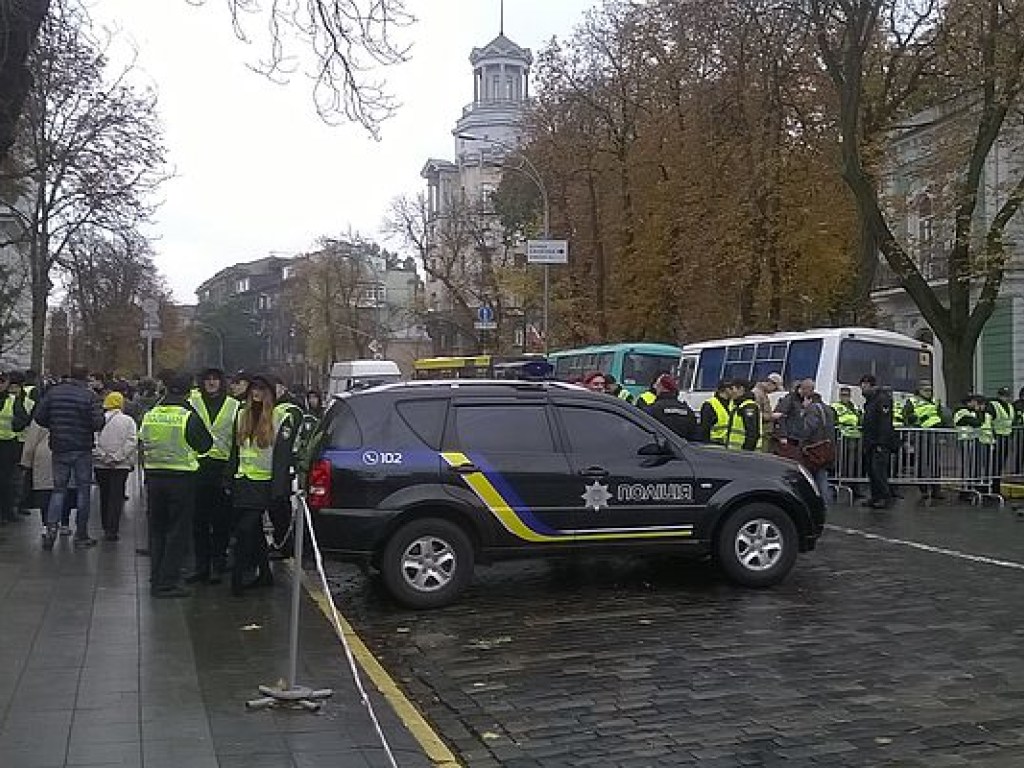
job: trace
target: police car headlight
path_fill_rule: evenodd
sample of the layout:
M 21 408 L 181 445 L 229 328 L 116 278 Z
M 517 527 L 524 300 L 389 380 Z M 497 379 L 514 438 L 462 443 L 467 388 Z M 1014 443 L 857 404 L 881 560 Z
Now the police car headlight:
M 813 490 L 816 495 L 821 495 L 820 489 L 819 489 L 814 477 L 808 469 L 801 464 L 798 464 L 799 470 Z

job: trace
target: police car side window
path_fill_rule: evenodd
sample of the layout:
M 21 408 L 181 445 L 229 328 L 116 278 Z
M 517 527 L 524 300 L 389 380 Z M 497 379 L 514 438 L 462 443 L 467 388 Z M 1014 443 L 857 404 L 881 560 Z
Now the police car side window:
M 480 451 L 498 453 L 554 453 L 554 445 L 546 410 L 543 405 L 510 404 L 506 405 L 460 405 L 455 408 L 455 429 L 457 444 L 462 451 Z
M 440 448 L 446 414 L 447 400 L 434 398 L 430 399 L 405 401 L 397 403 L 396 408 L 408 427 L 428 446 L 436 450 Z
M 650 444 L 654 439 L 654 435 L 623 416 L 609 411 L 560 405 L 559 412 L 567 433 L 570 453 L 586 455 L 635 457 L 640 448 Z

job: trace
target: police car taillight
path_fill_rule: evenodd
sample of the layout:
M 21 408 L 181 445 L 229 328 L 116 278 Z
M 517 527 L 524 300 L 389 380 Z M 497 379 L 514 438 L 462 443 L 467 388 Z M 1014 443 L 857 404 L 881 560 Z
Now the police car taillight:
M 309 506 L 314 509 L 319 509 L 330 507 L 332 503 L 332 490 L 331 486 L 332 466 L 328 460 L 320 460 L 313 464 L 309 472 L 308 495 Z

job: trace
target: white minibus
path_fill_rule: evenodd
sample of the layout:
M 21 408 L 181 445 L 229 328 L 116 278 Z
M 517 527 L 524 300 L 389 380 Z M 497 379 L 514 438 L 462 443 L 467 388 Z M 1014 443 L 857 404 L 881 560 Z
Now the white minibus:
M 937 398 L 944 398 L 941 376 L 936 376 L 934 354 L 931 345 L 894 332 L 867 328 L 845 327 L 755 335 L 694 343 L 683 346 L 679 372 L 680 398 L 696 409 L 713 394 L 717 383 L 724 379 L 744 379 L 752 384 L 766 380 L 771 373 L 780 373 L 788 390 L 799 380 L 810 378 L 816 382 L 816 389 L 827 403 L 837 402 L 839 387 L 850 386 L 855 402 L 863 403 L 858 383 L 863 374 L 874 374 L 880 386 L 891 388 L 898 403 L 914 392 L 922 380 L 932 381 Z

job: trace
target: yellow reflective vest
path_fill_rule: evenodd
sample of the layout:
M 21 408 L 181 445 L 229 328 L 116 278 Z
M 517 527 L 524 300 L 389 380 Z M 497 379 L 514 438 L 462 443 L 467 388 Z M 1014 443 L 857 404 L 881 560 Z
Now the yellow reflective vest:
M 158 405 L 145 414 L 139 432 L 139 437 L 143 450 L 143 465 L 146 470 L 164 470 L 184 472 L 195 472 L 199 466 L 197 453 L 189 444 L 186 437 L 187 422 L 193 412 L 184 406 L 176 405 Z
M 839 400 L 831 406 L 836 416 L 836 422 L 841 436 L 853 439 L 860 438 L 862 435 L 861 425 L 863 416 L 861 411 L 852 403 L 847 404 Z
M 0 405 L 0 440 L 14 440 L 18 435 L 13 429 L 13 410 L 15 398 L 13 395 L 5 393 L 3 397 L 2 405 Z
M 914 414 L 915 426 L 922 428 L 934 428 L 942 425 L 942 418 L 940 405 L 933 401 L 924 398 L 918 395 L 914 395 L 909 398 Z
M 273 429 L 273 438 L 267 447 L 260 447 L 251 437 L 241 441 L 236 432 L 235 438 L 238 444 L 239 462 L 235 477 L 242 478 L 252 481 L 270 481 L 273 476 L 273 470 L 274 448 L 282 426 L 290 418 L 285 409 L 275 408 L 272 415 Z M 244 410 L 244 406 L 239 411 Z
M 995 435 L 1002 437 L 1010 436 L 1012 433 L 1014 418 L 1014 409 L 1012 405 L 1009 405 L 997 399 L 994 399 L 990 401 L 994 413 L 992 424 Z
M 747 432 L 743 417 L 742 411 L 750 406 L 756 407 L 756 401 L 752 398 L 748 398 L 738 404 L 734 404 L 731 410 L 728 426 L 728 431 L 726 443 L 727 448 L 735 450 L 742 450 L 746 442 Z M 761 421 L 758 417 L 757 422 L 758 437 L 754 450 L 760 450 L 763 446 L 763 436 L 761 432 Z
M 189 399 L 191 404 L 209 431 L 213 439 L 213 445 L 209 451 L 202 456 L 226 462 L 230 457 L 235 429 L 235 420 L 240 405 L 239 401 L 230 396 L 226 397 L 215 419 L 211 420 L 206 404 L 200 392 L 195 389 Z
M 710 427 L 709 434 L 709 438 L 711 442 L 725 445 L 728 437 L 731 415 L 731 411 L 717 396 L 713 396 L 709 401 L 715 414 L 715 423 Z

